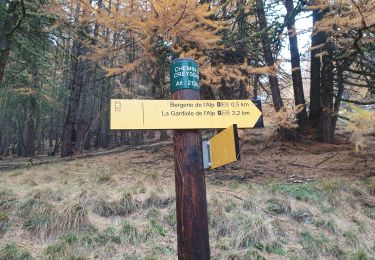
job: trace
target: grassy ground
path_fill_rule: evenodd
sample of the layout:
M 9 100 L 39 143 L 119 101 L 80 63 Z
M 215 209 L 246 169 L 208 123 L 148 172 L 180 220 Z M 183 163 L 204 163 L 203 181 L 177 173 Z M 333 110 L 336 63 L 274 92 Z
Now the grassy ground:
M 7 171 L 0 174 L 0 259 L 176 259 L 176 222 L 172 155 L 170 147 L 156 151 L 138 151 L 76 160 Z M 275 175 L 280 171 L 280 178 L 258 177 L 266 170 L 255 163 L 249 152 L 252 148 L 244 146 L 243 163 L 207 173 L 207 187 L 211 254 L 214 259 L 375 259 L 375 179 L 365 172 L 365 176 L 360 176 L 345 166 L 348 160 L 337 154 L 329 166 L 318 169 L 322 164 L 320 159 L 298 160 L 289 153 L 289 161 L 269 161 L 263 164 L 271 163 L 267 169 Z M 333 165 L 343 166 L 334 174 L 322 177 L 322 171 L 334 171 Z M 367 158 L 366 167 L 357 169 L 370 169 L 370 174 L 375 164 Z M 299 181 L 295 183 L 286 177 L 291 174 L 297 175 Z M 293 161 L 289 171 L 279 167 Z M 316 175 L 310 176 L 305 173 L 317 171 Z M 318 167 L 307 167 L 321 163 Z M 338 158 L 344 158 L 341 164 Z M 298 151 L 294 156 L 300 156 Z M 340 172 L 347 173 L 340 176 Z

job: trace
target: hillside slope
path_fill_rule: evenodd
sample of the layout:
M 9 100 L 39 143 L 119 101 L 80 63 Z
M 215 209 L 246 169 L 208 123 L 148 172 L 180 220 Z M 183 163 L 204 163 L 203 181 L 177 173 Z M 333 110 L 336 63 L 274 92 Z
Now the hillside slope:
M 255 132 L 250 133 L 249 140 L 241 147 L 242 161 L 214 171 L 207 172 L 207 185 L 211 254 L 213 259 L 375 259 L 375 170 L 374 151 L 370 150 L 360 154 L 354 153 L 350 144 L 324 145 L 306 142 L 299 144 L 279 142 Z M 155 149 L 141 149 L 5 171 L 0 174 L 0 259 L 176 259 L 176 229 L 173 162 L 173 147 L 167 144 Z

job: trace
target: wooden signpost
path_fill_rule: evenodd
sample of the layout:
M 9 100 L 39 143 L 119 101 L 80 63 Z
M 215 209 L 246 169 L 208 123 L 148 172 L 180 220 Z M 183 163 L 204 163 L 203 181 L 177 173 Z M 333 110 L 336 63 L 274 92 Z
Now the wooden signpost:
M 173 135 L 174 147 L 175 179 L 176 199 L 177 235 L 178 255 L 179 259 L 210 259 L 209 241 L 208 220 L 205 179 L 203 166 L 202 145 L 201 134 L 199 130 L 174 130 L 174 137 Z M 198 64 L 190 60 L 183 59 L 176 60 L 171 64 L 170 71 L 171 81 L 172 99 L 177 100 L 200 100 L 199 85 L 193 84 L 191 89 L 182 84 L 176 85 L 180 82 L 185 82 L 174 73 L 189 65 L 195 68 L 198 74 Z M 190 80 L 186 78 L 185 83 Z
M 192 59 L 183 58 L 174 60 L 170 67 L 170 72 L 172 100 L 123 100 L 115 99 L 111 100 L 111 129 L 173 129 L 176 198 L 178 259 L 210 259 L 206 190 L 200 129 L 217 128 L 228 128 L 209 140 L 211 147 L 203 147 L 210 154 L 211 166 L 206 168 L 212 169 L 235 161 L 239 159 L 238 138 L 236 141 L 237 128 L 249 128 L 254 126 L 261 114 L 252 102 L 247 100 L 200 100 L 199 73 L 198 64 Z

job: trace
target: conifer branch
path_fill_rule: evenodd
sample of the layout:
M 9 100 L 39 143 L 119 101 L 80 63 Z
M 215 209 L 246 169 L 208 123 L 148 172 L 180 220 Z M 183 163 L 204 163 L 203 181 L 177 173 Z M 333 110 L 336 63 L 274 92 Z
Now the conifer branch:
M 358 105 L 375 105 L 375 101 L 362 102 L 360 101 L 346 99 L 342 99 L 343 102 L 350 103 Z
M 6 33 L 6 36 L 8 36 L 12 35 L 15 30 L 20 26 L 23 19 L 26 15 L 26 10 L 25 5 L 23 0 L 20 0 L 21 6 L 21 16 L 19 16 L 16 23 L 9 31 L 9 32 Z
M 176 26 L 182 19 L 186 11 L 187 5 L 187 1 L 189 0 L 186 0 L 185 3 L 185 5 L 182 13 L 178 20 L 175 22 L 174 26 Z

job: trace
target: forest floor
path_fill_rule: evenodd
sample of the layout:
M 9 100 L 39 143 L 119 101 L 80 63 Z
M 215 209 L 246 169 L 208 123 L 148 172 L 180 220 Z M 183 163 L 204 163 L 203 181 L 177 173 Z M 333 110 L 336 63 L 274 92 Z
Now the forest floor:
M 299 142 L 283 142 L 275 138 L 271 128 L 248 130 L 242 133 L 241 161 L 206 173 L 211 256 L 215 259 L 375 259 L 375 137 L 368 137 L 369 145 L 363 151 L 355 152 L 346 132 L 339 133 L 337 143 L 332 145 L 320 144 L 306 138 Z M 67 160 L 58 160 L 45 164 L 27 166 L 28 160 L 16 161 L 23 166 L 14 170 L 10 166 L 14 161 L 0 161 L 0 215 L 0 259 L 176 259 L 176 230 L 173 155 L 173 146 L 171 141 L 115 151 L 110 153 Z

